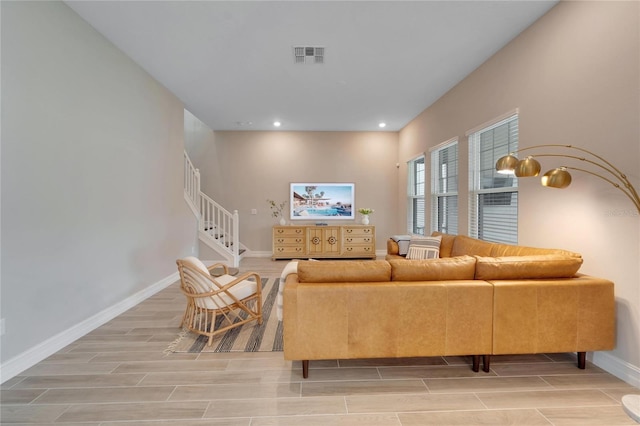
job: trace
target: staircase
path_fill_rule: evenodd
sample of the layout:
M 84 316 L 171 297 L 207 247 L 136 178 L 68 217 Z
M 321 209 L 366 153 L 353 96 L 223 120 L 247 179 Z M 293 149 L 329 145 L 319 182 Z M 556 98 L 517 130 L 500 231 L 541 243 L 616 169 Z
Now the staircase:
M 225 258 L 233 267 L 238 267 L 243 251 L 240 247 L 239 236 L 239 217 L 237 209 L 232 213 L 225 209 L 201 191 L 200 186 L 200 171 L 194 167 L 188 155 L 185 150 L 184 155 L 184 198 L 198 220 L 198 234 L 201 241 Z

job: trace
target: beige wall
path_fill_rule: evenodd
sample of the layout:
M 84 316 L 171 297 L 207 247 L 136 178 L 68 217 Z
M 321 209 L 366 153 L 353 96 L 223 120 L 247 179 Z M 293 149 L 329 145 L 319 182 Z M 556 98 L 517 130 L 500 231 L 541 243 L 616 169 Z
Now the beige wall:
M 202 186 L 204 191 L 229 210 L 238 210 L 241 222 L 240 234 L 241 242 L 254 252 L 271 253 L 271 228 L 275 223 L 265 199 L 281 201 L 288 199 L 290 182 L 355 182 L 356 194 L 356 207 L 370 207 L 376 210 L 371 217 L 371 224 L 376 225 L 377 249 L 384 250 L 387 236 L 402 231 L 395 226 L 398 175 L 397 160 L 398 134 L 393 132 L 260 132 L 241 131 L 237 132 L 215 132 L 215 139 L 193 163 L 203 171 Z M 331 221 L 330 223 L 343 224 L 354 223 L 347 221 Z M 251 215 L 251 209 L 257 209 L 258 215 Z
M 6 320 L 6 332 L 1 338 L 2 380 L 11 372 L 40 360 L 71 336 L 85 333 L 114 314 L 114 309 L 176 273 L 175 259 L 191 254 L 196 244 L 196 223 L 182 196 L 183 107 L 180 101 L 61 2 L 3 2 L 1 6 L 2 48 L 2 164 L 1 317 Z
M 401 166 L 397 203 L 401 208 L 397 219 L 404 224 L 405 204 L 400 190 L 406 187 L 406 161 L 414 155 L 453 137 L 460 137 L 460 233 L 467 233 L 468 159 L 467 131 L 515 108 L 519 109 L 520 147 L 549 143 L 573 144 L 600 153 L 627 174 L 636 187 L 640 189 L 640 68 L 639 2 L 562 2 L 411 122 L 400 134 L 399 159 Z M 618 334 L 617 349 L 610 353 L 596 355 L 596 361 L 637 375 L 640 371 L 640 219 L 632 203 L 619 191 L 600 179 L 576 172 L 570 189 L 557 190 L 540 187 L 538 179 L 520 179 L 519 216 L 519 244 L 564 248 L 581 252 L 585 259 L 582 272 L 609 278 L 616 283 Z M 541 162 L 549 168 L 564 165 L 558 161 L 542 158 Z

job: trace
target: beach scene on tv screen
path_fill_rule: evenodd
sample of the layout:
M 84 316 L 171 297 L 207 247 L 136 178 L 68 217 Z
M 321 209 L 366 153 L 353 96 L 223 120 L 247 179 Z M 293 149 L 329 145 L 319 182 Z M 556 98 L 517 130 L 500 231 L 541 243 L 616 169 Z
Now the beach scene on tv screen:
M 301 219 L 307 217 L 343 217 L 345 216 L 352 217 L 353 189 L 353 185 L 306 185 L 292 185 L 292 209 L 293 217 Z

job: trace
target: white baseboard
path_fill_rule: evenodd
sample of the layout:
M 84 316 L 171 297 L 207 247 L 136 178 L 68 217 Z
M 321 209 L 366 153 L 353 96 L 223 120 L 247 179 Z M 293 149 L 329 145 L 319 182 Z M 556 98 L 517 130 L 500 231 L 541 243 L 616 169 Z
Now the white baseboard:
M 613 375 L 638 388 L 640 388 L 640 368 L 629 363 L 613 355 L 609 352 L 600 351 L 593 353 L 592 360 L 593 364 Z
M 273 256 L 271 251 L 259 251 L 247 250 L 244 254 L 245 257 L 258 258 L 265 258 Z
M 14 357 L 0 364 L 0 383 L 3 383 L 57 352 L 66 346 L 109 321 L 175 282 L 179 279 L 179 273 L 175 273 L 136 293 L 124 300 L 108 308 L 72 327 L 50 338 Z

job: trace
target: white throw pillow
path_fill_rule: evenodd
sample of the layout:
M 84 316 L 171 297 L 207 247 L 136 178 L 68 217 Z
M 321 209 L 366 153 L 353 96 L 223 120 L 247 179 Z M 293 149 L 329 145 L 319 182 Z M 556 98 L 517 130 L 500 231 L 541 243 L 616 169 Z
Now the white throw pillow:
M 198 269 L 207 274 L 209 274 L 208 268 L 206 266 L 202 261 L 197 258 L 193 256 L 188 256 L 190 257 L 186 257 L 182 260 L 185 260 L 191 263 Z
M 212 283 L 205 277 L 210 276 L 210 272 L 204 263 L 197 258 L 192 256 L 183 258 L 183 260 L 188 262 L 205 275 L 205 276 L 196 275 L 192 273 L 193 277 L 194 284 L 198 287 L 197 290 L 200 293 L 209 293 L 212 289 Z
M 442 237 L 440 236 L 436 236 L 434 237 L 412 238 L 410 242 L 406 258 L 409 259 L 435 259 L 439 258 L 440 245 Z

